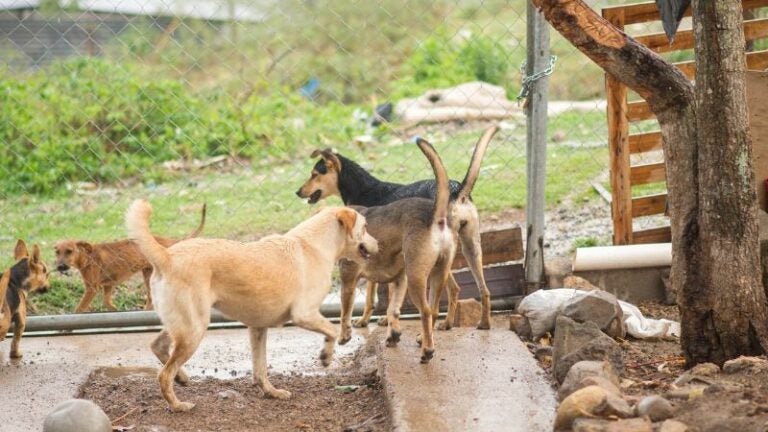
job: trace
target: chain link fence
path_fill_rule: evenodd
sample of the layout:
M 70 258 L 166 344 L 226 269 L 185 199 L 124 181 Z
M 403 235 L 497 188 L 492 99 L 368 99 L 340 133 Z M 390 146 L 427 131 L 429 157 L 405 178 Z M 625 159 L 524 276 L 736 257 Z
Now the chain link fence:
M 123 215 L 131 200 L 145 196 L 155 205 L 154 232 L 180 238 L 196 227 L 202 202 L 209 206 L 204 236 L 249 240 L 290 228 L 317 210 L 295 195 L 316 162 L 308 157 L 314 149 L 333 148 L 385 181 L 408 182 L 432 176 L 427 162 L 404 138 L 420 134 L 435 144 L 453 179 L 463 179 L 476 140 L 491 121 L 500 122 L 501 130 L 489 147 L 474 194 L 485 229 L 524 223 L 525 191 L 525 119 L 515 99 L 520 90 L 520 67 L 525 57 L 525 2 L 496 0 L 436 1 L 425 0 L 353 2 L 330 0 L 0 0 L 0 121 L 0 212 L 0 265 L 9 266 L 16 237 L 41 245 L 50 268 L 53 261 L 53 245 L 62 238 L 97 242 L 125 238 Z M 550 82 L 550 112 L 548 137 L 546 254 L 567 255 L 576 246 L 611 242 L 610 205 L 594 190 L 609 187 L 603 73 L 552 30 L 552 53 L 558 57 Z M 83 290 L 78 276 L 52 275 L 53 291 L 33 299 L 39 313 L 71 312 Z M 435 91 L 478 81 L 497 86 L 503 95 L 472 111 Z M 407 99 L 444 104 L 449 116 L 437 123 L 409 116 Z M 117 308 L 134 309 L 144 301 L 139 278 L 117 291 Z M 503 119 L 488 120 L 483 113 L 501 107 L 507 112 Z M 388 118 L 387 103 L 393 107 L 392 121 L 376 122 L 375 109 Z M 594 8 L 623 2 L 589 1 Z M 477 94 L 463 94 L 470 102 Z M 338 197 L 325 202 L 339 205 Z

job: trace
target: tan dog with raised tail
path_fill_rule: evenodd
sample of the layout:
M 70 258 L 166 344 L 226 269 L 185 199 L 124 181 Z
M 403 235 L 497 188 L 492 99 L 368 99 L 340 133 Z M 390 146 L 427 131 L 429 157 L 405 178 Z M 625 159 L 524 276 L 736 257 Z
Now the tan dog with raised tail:
M 193 355 L 204 335 L 210 320 L 210 309 L 214 307 L 230 318 L 240 321 L 249 328 L 253 363 L 253 380 L 268 396 L 283 399 L 290 397 L 290 392 L 272 386 L 267 377 L 266 351 L 267 329 L 291 321 L 298 326 L 325 335 L 325 344 L 319 356 L 324 366 L 330 364 L 337 336 L 337 327 L 320 314 L 319 307 L 330 290 L 332 270 L 341 257 L 362 263 L 379 250 L 376 240 L 367 233 L 365 217 L 350 208 L 326 208 L 283 235 L 273 235 L 248 243 L 218 239 L 187 239 L 166 248 L 153 237 L 149 228 L 151 205 L 143 200 L 136 200 L 126 215 L 127 230 L 153 267 L 151 287 L 155 308 L 163 324 L 163 330 L 152 345 L 153 351 L 164 365 L 159 375 L 161 392 L 173 411 L 187 411 L 194 407 L 192 403 L 179 401 L 173 389 L 173 378 L 183 383 L 188 379 L 180 367 Z

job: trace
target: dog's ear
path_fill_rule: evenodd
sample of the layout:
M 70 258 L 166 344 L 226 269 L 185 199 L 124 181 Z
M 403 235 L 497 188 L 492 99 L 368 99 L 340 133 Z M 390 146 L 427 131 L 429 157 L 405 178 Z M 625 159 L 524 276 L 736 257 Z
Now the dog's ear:
M 22 258 L 30 256 L 29 255 L 28 249 L 26 244 L 23 240 L 19 239 L 18 238 L 14 251 L 14 260 L 18 260 Z
M 41 252 L 39 247 L 36 243 L 34 246 L 33 244 L 33 249 L 32 254 L 30 258 L 30 263 L 33 264 L 40 264 L 41 260 Z
M 87 242 L 83 241 L 78 241 L 76 244 L 77 248 L 80 249 L 84 250 L 85 252 L 90 253 L 94 250 L 91 244 Z
M 335 214 L 338 220 L 340 225 L 344 228 L 349 238 L 353 238 L 353 230 L 356 222 L 357 216 L 357 212 L 353 210 L 346 208 L 342 208 Z
M 332 149 L 328 148 L 320 152 L 325 162 L 327 168 L 334 171 L 339 172 L 341 171 L 342 165 L 340 160 L 336 154 L 334 153 Z

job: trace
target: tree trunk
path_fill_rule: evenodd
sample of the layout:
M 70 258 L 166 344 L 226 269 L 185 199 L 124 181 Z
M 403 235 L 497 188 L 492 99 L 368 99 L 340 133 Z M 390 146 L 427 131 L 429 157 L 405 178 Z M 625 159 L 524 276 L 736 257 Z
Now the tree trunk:
M 706 58 L 698 67 L 697 84 L 697 92 L 678 69 L 607 22 L 581 0 L 532 0 L 549 22 L 568 40 L 610 74 L 646 99 L 660 123 L 665 157 L 673 249 L 671 282 L 680 294 L 679 302 L 682 318 L 682 344 L 688 365 L 709 361 L 721 364 L 727 359 L 743 354 L 753 354 L 768 346 L 768 315 L 760 282 L 758 258 L 755 195 L 752 184 L 751 157 L 744 88 L 744 39 L 741 27 L 741 9 L 738 1 L 694 1 L 697 55 Z
M 701 286 L 684 286 L 679 299 L 683 329 L 682 346 L 690 363 L 709 361 L 719 364 L 738 355 L 762 353 L 761 340 L 766 341 L 768 317 L 761 280 L 756 198 L 753 177 L 751 143 L 747 114 L 743 23 L 741 1 L 693 0 L 694 33 L 696 44 L 696 125 L 698 132 L 698 183 Z

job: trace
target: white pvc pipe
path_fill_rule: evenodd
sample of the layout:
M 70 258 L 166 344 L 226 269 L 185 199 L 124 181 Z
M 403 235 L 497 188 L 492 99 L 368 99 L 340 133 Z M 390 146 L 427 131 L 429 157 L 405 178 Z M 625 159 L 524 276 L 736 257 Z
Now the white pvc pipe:
M 578 248 L 573 263 L 573 271 L 605 270 L 670 266 L 671 262 L 671 243 L 658 243 L 654 244 Z

